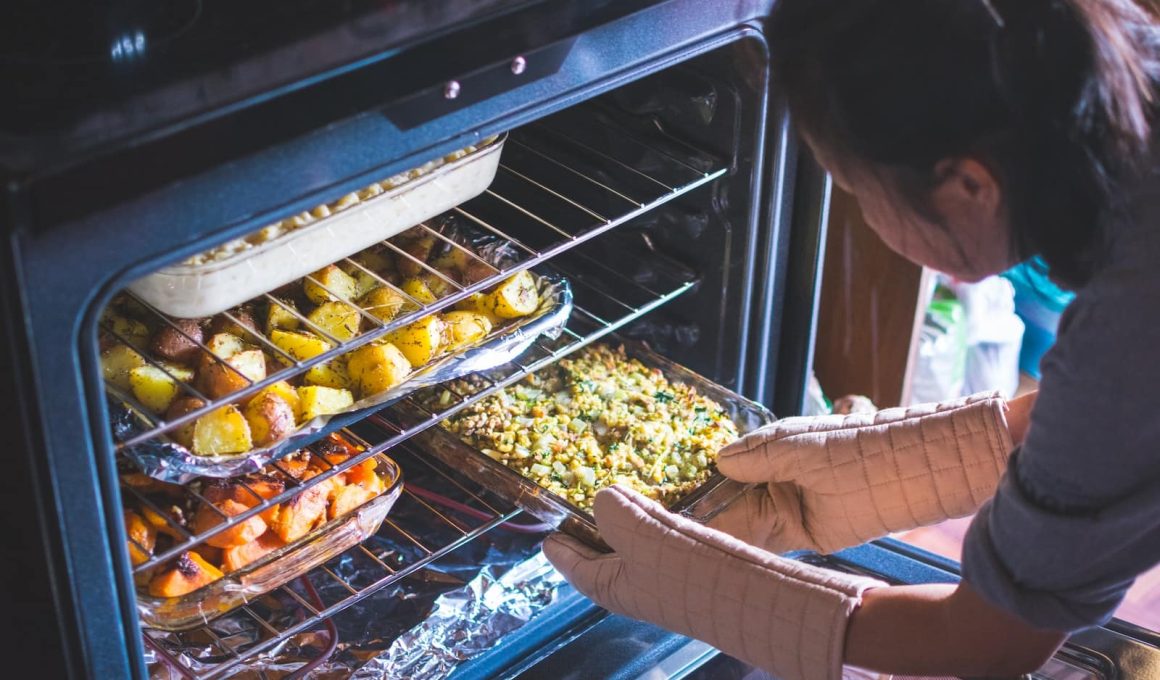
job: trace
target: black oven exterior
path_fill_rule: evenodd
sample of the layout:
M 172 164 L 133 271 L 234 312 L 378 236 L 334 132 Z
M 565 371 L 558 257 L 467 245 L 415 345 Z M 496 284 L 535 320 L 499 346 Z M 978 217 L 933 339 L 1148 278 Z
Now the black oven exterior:
M 621 2 L 483 2 L 465 20 L 438 15 L 419 31 L 382 44 L 377 53 L 330 70 L 266 88 L 169 120 L 158 118 L 103 141 L 45 150 L 43 130 L 11 144 L 2 170 L 7 186 L 1 205 L 5 334 L 0 344 L 12 366 L 0 387 L 15 398 L 2 417 L 21 442 L 1 505 L 16 545 L 4 580 L 21 634 L 6 638 L 18 647 L 36 639 L 47 676 L 138 677 L 146 671 L 118 506 L 114 455 L 107 437 L 95 338 L 99 310 L 125 282 L 222 240 L 250 232 L 276 216 L 298 211 L 492 134 L 514 128 L 701 56 L 741 44 L 754 63 L 732 66 L 753 71 L 744 169 L 732 210 L 753 227 L 738 280 L 745 283 L 730 355 L 716 376 L 783 415 L 801 412 L 809 370 L 829 181 L 812 163 L 800 156 L 787 122 L 772 106 L 761 23 L 772 3 L 760 1 L 637 0 Z M 570 596 L 540 622 L 462 670 L 463 677 L 553 677 L 599 644 L 637 636 L 643 645 L 609 656 L 582 677 L 631 676 L 683 650 L 688 640 L 604 614 L 578 596 Z M 839 566 L 885 573 L 905 582 L 953 576 L 953 567 L 885 543 L 839 555 Z

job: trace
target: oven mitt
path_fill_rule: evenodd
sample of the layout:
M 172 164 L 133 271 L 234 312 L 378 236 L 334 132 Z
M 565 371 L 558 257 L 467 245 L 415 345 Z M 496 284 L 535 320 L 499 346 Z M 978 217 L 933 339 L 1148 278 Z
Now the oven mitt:
M 616 552 L 603 554 L 567 536 L 556 534 L 544 541 L 544 553 L 552 564 L 582 593 L 612 612 L 647 621 L 706 642 L 732 656 L 759 667 L 784 680 L 839 680 L 841 673 L 847 622 L 866 589 L 886 585 L 873 579 L 839 573 L 788 560 L 756 548 L 733 537 L 668 512 L 658 504 L 625 487 L 617 486 L 599 491 L 595 498 L 594 514 L 603 539 Z
M 1006 424 L 1004 399 L 997 392 L 976 394 L 956 401 L 882 410 L 876 413 L 787 418 L 762 428 L 720 450 L 716 466 L 725 475 L 740 482 L 761 483 L 711 520 L 708 525 L 775 553 L 807 549 L 825 553 L 860 544 L 890 533 L 969 515 L 994 494 L 1013 445 Z

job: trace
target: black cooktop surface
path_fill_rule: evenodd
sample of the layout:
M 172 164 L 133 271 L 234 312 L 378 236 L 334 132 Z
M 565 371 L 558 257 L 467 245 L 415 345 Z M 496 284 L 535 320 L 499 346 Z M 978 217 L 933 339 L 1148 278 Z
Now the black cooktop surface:
M 0 160 L 10 169 L 32 169 L 46 158 L 93 147 L 321 77 L 370 59 L 384 58 L 408 43 L 528 4 L 534 0 L 10 0 L 0 11 L 0 84 L 4 85 L 4 104 L 0 109 Z

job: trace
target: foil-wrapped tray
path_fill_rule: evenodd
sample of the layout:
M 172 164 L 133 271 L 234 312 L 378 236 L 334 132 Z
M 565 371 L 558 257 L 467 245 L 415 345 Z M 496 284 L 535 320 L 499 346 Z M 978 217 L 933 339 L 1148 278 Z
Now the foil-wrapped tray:
M 202 625 L 229 612 L 261 595 L 281 586 L 343 553 L 376 533 L 402 492 L 403 476 L 401 468 L 390 457 L 380 454 L 371 459 L 377 461 L 376 473 L 385 486 L 383 492 L 351 512 L 327 521 L 304 536 L 184 596 L 161 598 L 150 595 L 144 585 L 138 588 L 137 609 L 144 625 L 158 630 L 179 631 Z M 360 440 L 344 432 L 342 436 L 352 442 Z
M 405 381 L 383 392 L 360 399 L 341 412 L 323 415 L 299 424 L 288 437 L 270 445 L 256 448 L 241 454 L 217 456 L 198 455 L 176 442 L 158 438 L 125 447 L 123 451 L 145 474 L 162 481 L 182 483 L 199 476 L 224 478 L 257 471 L 282 456 L 303 446 L 335 418 L 390 404 L 417 390 L 510 362 L 526 351 L 541 336 L 556 337 L 570 317 L 573 304 L 571 287 L 565 278 L 545 267 L 534 270 L 540 295 L 540 307 L 529 316 L 513 320 L 473 345 L 436 359 L 412 372 Z M 146 429 L 145 423 L 133 410 L 110 395 L 108 403 L 114 440 L 123 441 Z
M 372 186 L 389 186 L 384 192 L 362 197 L 368 188 L 356 193 L 360 198 L 349 207 L 342 201 L 324 208 L 326 216 L 287 232 L 279 223 L 237 241 L 246 248 L 227 251 L 201 261 L 170 266 L 137 280 L 128 287 L 139 297 L 166 313 L 183 319 L 214 315 L 388 238 L 477 196 L 489 186 L 497 171 L 506 135 Z M 277 236 L 265 238 L 268 229 L 277 230 Z
M 440 426 L 417 435 L 417 444 L 428 453 L 545 523 L 598 549 L 607 550 L 607 546 L 601 538 L 592 514 L 559 495 L 550 491 L 466 443 Z M 638 360 L 646 366 L 659 369 L 669 381 L 688 385 L 720 404 L 737 427 L 739 434 L 744 435 L 774 421 L 774 416 L 768 409 L 652 351 L 642 343 L 613 339 L 624 346 L 628 358 Z M 714 470 L 710 478 L 688 493 L 669 504 L 668 509 L 698 522 L 706 522 L 739 497 L 748 487 L 723 476 Z

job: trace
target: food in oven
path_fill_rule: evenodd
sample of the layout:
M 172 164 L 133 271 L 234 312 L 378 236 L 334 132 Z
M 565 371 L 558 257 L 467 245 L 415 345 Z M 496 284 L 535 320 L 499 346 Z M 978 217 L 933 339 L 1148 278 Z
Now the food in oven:
M 330 265 L 265 297 L 209 318 L 163 320 L 129 295 L 118 296 L 104 314 L 101 360 L 106 383 L 132 397 L 152 415 L 171 420 L 222 400 L 291 364 L 287 358 L 304 361 L 330 351 L 372 328 L 432 303 L 452 291 L 449 282 L 469 286 L 499 271 L 458 244 L 440 238 L 431 230 L 420 228 L 394 237 L 389 244 L 370 248 L 337 265 Z M 430 314 L 330 361 L 313 366 L 300 375 L 270 385 L 243 402 L 228 403 L 169 433 L 173 440 L 198 456 L 231 456 L 274 445 L 316 419 L 349 410 L 357 403 L 403 384 L 419 369 L 438 359 L 501 336 L 541 308 L 541 280 L 523 270 L 485 292 L 475 294 L 446 311 Z
M 216 314 L 398 233 L 466 201 L 486 190 L 495 176 L 505 138 L 493 137 L 359 190 L 193 256 L 178 265 L 166 267 L 129 285 L 135 294 L 167 314 L 181 318 L 196 318 Z
M 284 502 L 264 510 L 228 528 L 208 536 L 170 560 L 136 575 L 140 599 L 153 621 L 163 626 L 177 623 L 171 615 L 188 609 L 191 602 L 223 613 L 239 590 L 250 598 L 275 587 L 329 558 L 336 542 L 350 548 L 354 534 L 364 538 L 376 531 L 401 488 L 401 474 L 393 461 L 381 455 L 367 459 L 323 481 L 311 484 L 310 479 L 345 462 L 365 449 L 337 432 L 263 470 L 233 479 L 202 479 L 185 486 L 161 482 L 132 471 L 122 471 L 123 509 L 130 559 L 136 567 L 169 549 L 210 533 L 215 527 L 300 484 L 304 489 Z
M 662 371 L 626 355 L 623 347 L 596 344 L 470 406 L 443 422 L 442 426 L 466 443 L 584 510 L 590 510 L 596 491 L 619 482 L 667 505 L 709 480 L 717 451 L 740 436 L 737 428 L 722 405 L 699 393 L 693 385 L 668 380 Z

